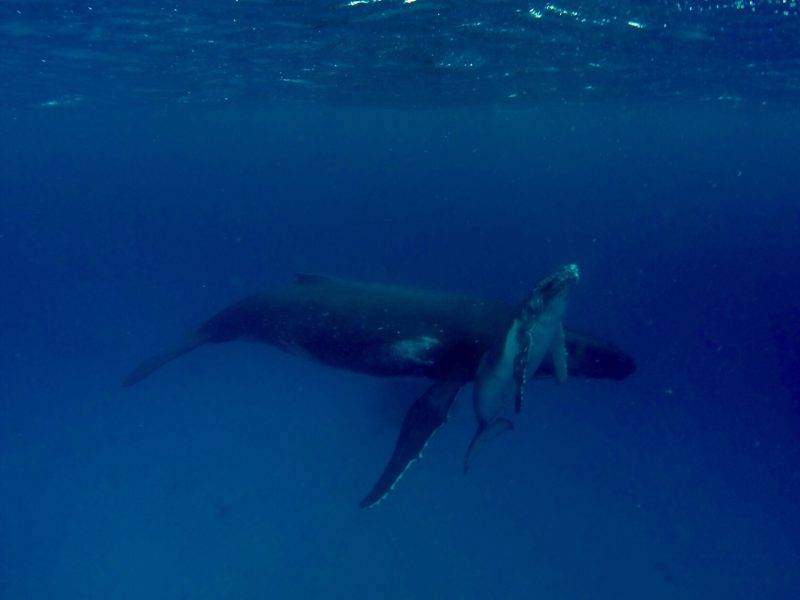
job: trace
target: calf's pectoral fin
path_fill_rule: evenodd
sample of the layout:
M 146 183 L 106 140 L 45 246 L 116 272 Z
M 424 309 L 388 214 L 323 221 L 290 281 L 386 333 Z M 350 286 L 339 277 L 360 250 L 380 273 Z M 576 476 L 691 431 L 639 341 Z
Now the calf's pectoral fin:
M 568 377 L 567 358 L 567 352 L 563 325 L 559 323 L 554 336 L 551 346 L 551 352 L 553 363 L 555 376 L 558 382 L 562 383 L 566 381 Z
M 497 418 L 489 423 L 481 422 L 468 447 L 464 462 L 464 474 L 467 474 L 470 467 L 478 451 L 489 441 L 497 437 L 507 431 L 513 430 L 513 424 L 510 420 L 503 418 Z
M 518 415 L 521 411 L 524 391 L 527 381 L 527 368 L 531 343 L 531 334 L 528 330 L 519 334 L 520 335 L 518 352 L 514 360 L 513 376 L 515 389 L 515 411 Z
M 412 405 L 405 415 L 393 452 L 381 475 L 371 490 L 360 503 L 360 507 L 365 508 L 377 504 L 392 490 L 410 464 L 421 456 L 422 450 L 436 431 L 445 421 L 459 390 L 467 380 L 464 376 L 458 374 L 436 381 Z

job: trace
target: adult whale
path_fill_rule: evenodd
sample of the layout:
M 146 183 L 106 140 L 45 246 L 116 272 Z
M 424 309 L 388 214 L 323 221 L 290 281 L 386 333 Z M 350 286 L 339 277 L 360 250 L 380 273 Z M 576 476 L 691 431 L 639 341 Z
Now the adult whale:
M 517 313 L 517 309 L 504 303 L 467 296 L 381 284 L 354 282 L 317 275 L 299 274 L 292 284 L 268 293 L 249 297 L 221 310 L 173 346 L 141 363 L 124 381 L 125 387 L 137 383 L 168 362 L 203 344 L 241 340 L 267 343 L 293 353 L 299 353 L 331 366 L 381 376 L 418 376 L 433 379 L 431 386 L 412 404 L 405 417 L 393 452 L 380 477 L 360 505 L 364 507 L 376 504 L 392 489 L 410 463 L 417 459 L 428 440 L 444 422 L 460 388 L 474 378 L 482 357 L 505 332 Z M 633 359 L 610 343 L 566 330 L 567 367 L 570 375 L 622 380 L 636 370 Z M 539 376 L 553 375 L 553 360 L 544 359 L 535 374 Z

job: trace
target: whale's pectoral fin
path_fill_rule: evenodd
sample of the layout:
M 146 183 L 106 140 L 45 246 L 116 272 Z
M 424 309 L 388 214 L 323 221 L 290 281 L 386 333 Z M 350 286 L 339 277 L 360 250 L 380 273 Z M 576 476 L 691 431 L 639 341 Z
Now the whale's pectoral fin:
M 524 391 L 527 381 L 527 369 L 531 340 L 531 333 L 527 331 L 519 333 L 518 352 L 514 360 L 514 366 L 513 373 L 515 389 L 515 411 L 518 415 L 521 411 Z
M 566 381 L 568 377 L 567 358 L 567 352 L 565 340 L 565 336 L 562 324 L 559 324 L 555 332 L 551 347 L 551 351 L 555 376 L 558 382 L 562 383 Z
M 373 506 L 382 500 L 393 488 L 411 463 L 420 457 L 424 447 L 435 432 L 444 423 L 459 390 L 467 380 L 464 376 L 456 375 L 436 381 L 412 404 L 405 417 L 392 455 L 378 480 L 369 493 L 360 503 L 361 508 Z
M 513 424 L 510 420 L 503 418 L 497 418 L 489 423 L 481 422 L 468 447 L 464 462 L 464 474 L 467 474 L 477 452 L 484 446 L 486 442 L 495 438 L 507 431 L 513 430 Z

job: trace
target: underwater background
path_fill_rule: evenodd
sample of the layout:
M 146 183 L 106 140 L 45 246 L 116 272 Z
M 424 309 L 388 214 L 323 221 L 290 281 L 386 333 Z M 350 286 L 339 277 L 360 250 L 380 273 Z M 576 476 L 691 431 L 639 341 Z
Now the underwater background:
M 799 598 L 800 586 L 800 11 L 796 1 L 661 2 L 374 0 L 349 1 L 3 1 L 0 11 L 0 599 L 179 598 Z M 567 326 L 613 341 L 637 359 L 637 373 L 623 381 L 533 381 L 513 433 L 497 441 L 466 478 L 460 464 L 474 426 L 469 386 L 463 390 L 450 418 L 388 499 L 370 511 L 357 508 L 389 455 L 405 410 L 426 385 L 424 380 L 369 377 L 314 364 L 264 345 L 237 343 L 202 347 L 128 390 L 120 381 L 136 364 L 232 301 L 289 282 L 297 271 L 463 292 L 517 303 L 543 275 L 568 262 L 579 263 L 583 275 L 568 307 Z

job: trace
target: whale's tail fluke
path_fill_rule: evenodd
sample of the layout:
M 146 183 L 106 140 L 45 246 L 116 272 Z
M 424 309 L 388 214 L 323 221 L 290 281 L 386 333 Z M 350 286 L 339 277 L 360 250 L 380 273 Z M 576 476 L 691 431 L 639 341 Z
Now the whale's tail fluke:
M 470 443 L 464 460 L 463 471 L 465 475 L 468 473 L 476 454 L 483 447 L 485 443 L 499 436 L 503 433 L 513 430 L 513 424 L 510 420 L 503 418 L 498 418 L 489 423 L 480 423 L 477 430 Z
M 155 355 L 145 360 L 136 367 L 123 381 L 123 387 L 129 387 L 139 382 L 170 361 L 185 354 L 208 341 L 206 336 L 199 333 L 192 333 L 186 337 L 178 344 L 161 353 Z

